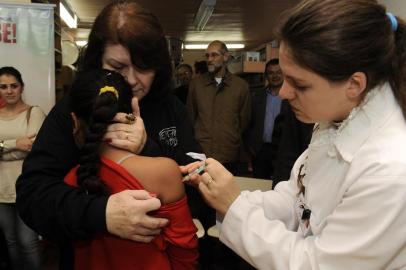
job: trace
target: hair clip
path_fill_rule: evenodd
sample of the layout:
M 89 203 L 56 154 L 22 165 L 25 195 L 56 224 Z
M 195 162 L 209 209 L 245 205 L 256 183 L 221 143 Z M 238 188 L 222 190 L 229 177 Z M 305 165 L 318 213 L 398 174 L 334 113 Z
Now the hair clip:
M 112 86 L 104 86 L 106 87 L 102 87 L 99 91 L 99 95 L 100 95 L 107 92 L 112 92 L 114 95 L 115 93 L 115 95 L 118 100 L 119 96 L 118 91 Z
M 398 27 L 398 22 L 395 16 L 394 14 L 393 16 L 393 14 L 389 12 L 387 13 L 386 14 L 389 19 L 391 23 L 391 27 L 393 32 L 396 32 Z

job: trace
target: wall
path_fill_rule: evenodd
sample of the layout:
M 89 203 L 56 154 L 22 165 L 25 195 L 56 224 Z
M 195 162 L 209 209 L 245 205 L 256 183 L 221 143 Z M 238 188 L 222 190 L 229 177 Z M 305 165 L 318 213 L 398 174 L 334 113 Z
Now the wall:
M 31 0 L 1 0 L 1 3 L 11 3 L 15 4 L 20 3 L 31 3 Z
M 183 50 L 183 63 L 185 63 L 191 65 L 193 68 L 195 62 L 198 61 L 206 60 L 205 55 L 205 50 Z
M 205 54 L 205 50 L 183 50 L 183 63 L 185 63 L 191 65 L 193 68 L 196 61 L 205 61 L 206 59 Z M 230 49 L 230 52 L 233 56 L 235 53 L 235 51 L 231 50 Z
M 397 16 L 402 17 L 405 21 L 406 19 L 406 1 L 404 0 L 378 0 L 378 2 L 386 6 L 389 12 L 391 12 Z

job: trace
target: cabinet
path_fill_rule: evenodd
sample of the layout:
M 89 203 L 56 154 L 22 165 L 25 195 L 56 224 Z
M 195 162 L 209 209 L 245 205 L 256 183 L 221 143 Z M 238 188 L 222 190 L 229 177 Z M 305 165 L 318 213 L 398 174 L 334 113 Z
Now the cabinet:
M 244 53 L 237 55 L 233 61 L 228 65 L 228 69 L 233 73 L 236 74 L 247 81 L 250 87 L 251 92 L 257 89 L 263 88 L 265 84 L 265 79 L 264 74 L 266 62 L 270 60 L 270 59 L 279 58 L 279 50 L 277 42 L 274 41 L 269 43 L 262 45 L 252 51 L 259 52 L 259 61 L 247 61 L 244 56 Z
M 230 72 L 238 74 L 243 73 L 264 73 L 265 69 L 266 62 L 271 59 L 279 57 L 279 50 L 276 42 L 272 42 L 263 45 L 253 50 L 254 51 L 259 52 L 259 61 L 247 61 L 244 56 L 244 53 L 237 55 L 233 61 L 229 64 L 229 68 Z
M 63 94 L 63 90 L 62 73 L 61 75 L 62 67 L 62 50 L 61 45 L 62 35 L 61 20 L 59 15 L 59 11 L 60 7 L 59 6 L 60 0 L 31 0 L 32 3 L 55 4 L 54 11 L 54 44 L 55 50 L 54 48 L 55 56 L 55 93 L 56 101 L 60 99 Z
M 241 59 L 241 60 L 236 61 L 229 64 L 228 69 L 229 67 L 230 72 L 238 74 L 243 73 L 263 73 L 265 69 L 265 61 L 246 61 Z

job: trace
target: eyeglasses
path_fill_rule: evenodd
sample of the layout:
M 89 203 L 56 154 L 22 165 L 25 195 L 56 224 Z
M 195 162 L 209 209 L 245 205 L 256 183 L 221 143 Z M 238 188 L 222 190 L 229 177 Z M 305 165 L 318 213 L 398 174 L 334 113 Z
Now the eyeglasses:
M 182 72 L 178 72 L 177 75 L 178 76 L 186 76 L 192 73 L 188 72 L 190 71 L 186 71 Z
M 282 75 L 282 71 L 278 70 L 280 71 L 276 71 L 274 72 L 275 71 L 266 72 L 266 75 Z
M 21 85 L 18 83 L 13 83 L 11 84 L 0 84 L 0 88 L 1 90 L 5 90 L 9 87 L 14 90 L 15 89 L 16 89 Z
M 213 52 L 211 53 L 206 53 L 205 56 L 207 59 L 211 57 L 214 58 L 221 56 L 222 54 L 217 52 Z

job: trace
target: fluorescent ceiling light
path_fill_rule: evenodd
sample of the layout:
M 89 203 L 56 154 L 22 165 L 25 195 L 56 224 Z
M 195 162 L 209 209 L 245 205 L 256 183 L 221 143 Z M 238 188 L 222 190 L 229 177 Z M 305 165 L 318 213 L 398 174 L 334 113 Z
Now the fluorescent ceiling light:
M 82 47 L 86 45 L 87 45 L 88 41 L 86 40 L 76 40 L 75 42 L 77 46 Z
M 202 1 L 196 14 L 194 21 L 195 29 L 198 31 L 202 31 L 206 25 L 212 14 L 213 13 L 216 2 L 216 0 L 202 0 Z
M 73 12 L 69 12 L 68 10 L 62 2 L 60 2 L 60 16 L 68 26 L 70 28 L 77 28 L 77 16 Z M 70 14 L 73 13 L 73 15 Z
M 203 50 L 207 48 L 208 46 L 208 44 L 185 44 L 184 48 L 187 49 L 192 49 Z M 228 44 L 226 43 L 227 48 L 230 49 L 241 49 L 245 47 L 245 45 L 243 44 L 236 43 L 232 43 Z

